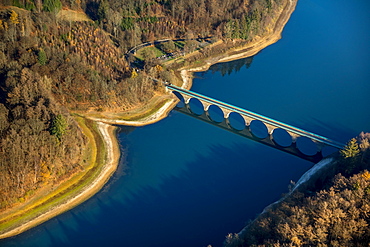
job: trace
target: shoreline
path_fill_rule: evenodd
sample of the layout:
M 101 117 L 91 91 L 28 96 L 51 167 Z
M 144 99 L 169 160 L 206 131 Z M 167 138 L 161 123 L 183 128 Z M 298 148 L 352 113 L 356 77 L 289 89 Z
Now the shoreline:
M 106 147 L 106 152 L 107 156 L 100 172 L 94 179 L 92 183 L 84 188 L 71 198 L 61 204 L 51 208 L 35 218 L 13 229 L 0 234 L 0 239 L 6 238 L 17 235 L 36 226 L 69 210 L 82 203 L 94 195 L 104 186 L 111 176 L 116 170 L 121 156 L 118 141 L 115 130 L 118 128 L 112 125 L 144 126 L 155 123 L 167 117 L 169 113 L 176 105 L 178 101 L 176 98 L 165 103 L 159 110 L 147 117 L 138 121 L 133 121 L 117 120 L 105 118 L 85 117 L 97 123 L 98 127 L 98 131 L 101 135 Z M 216 57 L 205 59 L 206 64 L 202 66 L 196 67 L 183 68 L 179 69 L 182 80 L 182 88 L 190 89 L 192 85 L 193 73 L 208 70 L 211 65 L 218 63 L 231 61 L 252 56 L 256 54 L 263 49 L 276 42 L 281 38 L 281 34 L 284 28 L 295 8 L 298 0 L 288 0 L 287 5 L 283 8 L 272 33 L 262 38 L 243 47 L 233 49 Z
M 246 231 L 249 225 L 256 221 L 260 216 L 264 214 L 271 208 L 275 205 L 280 203 L 282 202 L 290 196 L 294 191 L 299 190 L 303 185 L 309 181 L 317 174 L 321 172 L 329 166 L 334 164 L 334 160 L 332 157 L 328 157 L 323 159 L 317 163 L 304 173 L 297 182 L 290 192 L 289 192 L 278 200 L 268 205 L 263 209 L 261 213 L 258 214 L 249 224 L 245 226 L 237 233 L 236 234 L 241 238 Z
M 228 62 L 236 60 L 253 56 L 265 48 L 275 43 L 282 38 L 282 32 L 286 24 L 289 20 L 291 15 L 294 11 L 296 7 L 298 0 L 288 0 L 287 5 L 283 9 L 276 23 L 272 33 L 256 41 L 242 47 L 232 49 L 224 54 L 218 56 L 214 58 L 205 59 L 205 64 L 201 66 L 197 67 L 192 67 L 180 69 L 180 72 L 183 82 L 182 88 L 186 89 L 190 89 L 192 85 L 193 73 L 207 71 L 213 64 Z
M 165 103 L 159 110 L 152 114 L 150 116 L 139 121 L 133 121 L 119 120 L 103 118 L 90 117 L 86 117 L 93 121 L 98 122 L 104 123 L 110 125 L 122 125 L 140 127 L 138 126 L 143 126 L 155 123 L 165 118 L 174 107 L 177 103 L 178 102 L 174 99 Z
M 106 161 L 103 166 L 100 173 L 95 177 L 93 181 L 90 185 L 86 186 L 76 195 L 61 204 L 51 208 L 45 212 L 31 220 L 18 226 L 15 228 L 0 235 L 0 239 L 11 237 L 17 235 L 41 224 L 75 207 L 88 199 L 97 193 L 106 183 L 110 179 L 111 175 L 115 172 L 119 162 L 120 154 L 118 143 L 116 140 L 116 131 L 117 127 L 103 123 L 97 122 L 98 129 L 106 146 Z

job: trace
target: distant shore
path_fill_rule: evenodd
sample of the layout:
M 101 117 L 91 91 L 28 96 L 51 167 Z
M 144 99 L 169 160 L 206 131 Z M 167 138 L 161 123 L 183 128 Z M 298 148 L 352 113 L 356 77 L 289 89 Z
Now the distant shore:
M 135 121 L 128 121 L 95 117 L 88 118 L 98 123 L 98 129 L 104 141 L 107 155 L 105 164 L 101 164 L 102 168 L 100 173 L 95 177 L 93 181 L 89 186 L 85 186 L 78 194 L 59 205 L 51 208 L 35 218 L 28 221 L 10 230 L 0 234 L 0 239 L 10 237 L 19 234 L 44 222 L 60 214 L 69 210 L 85 201 L 96 193 L 104 186 L 111 176 L 117 169 L 120 156 L 119 146 L 118 142 L 113 125 L 143 126 L 157 122 L 168 116 L 169 112 L 176 106 L 177 100 L 174 98 L 161 106 L 156 112 L 145 118 Z M 193 72 L 207 71 L 211 65 L 222 62 L 226 62 L 252 56 L 256 54 L 263 49 L 279 40 L 284 27 L 294 10 L 298 0 L 289 0 L 287 4 L 281 13 L 276 23 L 272 33 L 253 42 L 243 47 L 236 48 L 229 51 L 216 57 L 205 59 L 205 64 L 201 66 L 182 68 L 180 72 L 182 79 L 182 87 L 186 89 L 190 89 L 192 85 Z
M 289 20 L 291 15 L 294 11 L 296 7 L 298 0 L 288 0 L 287 5 L 283 8 L 281 13 L 279 17 L 276 22 L 272 32 L 264 37 L 256 39 L 252 42 L 244 46 L 235 48 L 230 50 L 225 53 L 205 60 L 204 64 L 200 66 L 190 66 L 181 70 L 182 78 L 184 82 L 183 84 L 183 88 L 190 89 L 192 84 L 192 73 L 197 72 L 207 71 L 209 67 L 217 63 L 229 62 L 236 60 L 253 56 L 265 48 L 277 42 L 282 36 L 282 32 L 286 24 Z

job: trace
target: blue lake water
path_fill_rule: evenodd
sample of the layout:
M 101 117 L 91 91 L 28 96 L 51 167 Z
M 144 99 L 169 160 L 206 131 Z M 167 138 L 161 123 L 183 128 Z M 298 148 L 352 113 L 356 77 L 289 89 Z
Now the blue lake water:
M 0 246 L 122 246 L 132 247 L 201 246 L 221 246 L 227 233 L 240 231 L 247 221 L 254 218 L 264 207 L 280 198 L 281 194 L 287 192 L 290 181 L 297 181 L 301 175 L 311 167 L 311 163 L 222 130 L 173 110 L 168 118 L 149 126 L 137 128 L 123 128 L 118 135 L 123 155 L 119 169 L 102 191 L 78 207 L 18 236 L 0 241 Z M 367 110 L 370 103 L 370 72 L 369 68 L 370 54 L 369 50 L 370 38 L 370 2 L 363 0 L 301 0 L 284 30 L 282 40 L 267 48 L 251 59 L 247 59 L 219 65 L 204 73 L 196 73 L 192 90 L 273 118 L 315 133 L 343 142 L 363 131 L 370 132 L 370 115 Z

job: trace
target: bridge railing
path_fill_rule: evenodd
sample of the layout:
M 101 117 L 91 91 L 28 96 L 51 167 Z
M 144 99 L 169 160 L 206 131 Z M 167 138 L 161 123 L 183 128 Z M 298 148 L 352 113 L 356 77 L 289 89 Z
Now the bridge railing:
M 243 109 L 239 107 L 220 101 L 198 93 L 183 89 L 183 88 L 172 85 L 168 83 L 164 83 L 167 88 L 171 90 L 188 96 L 194 98 L 196 98 L 207 103 L 221 107 L 237 113 L 241 115 L 244 115 L 267 124 L 274 126 L 274 127 L 283 129 L 287 131 L 298 135 L 307 137 L 313 140 L 342 150 L 345 145 L 343 144 L 322 136 L 287 124 L 248 110 Z

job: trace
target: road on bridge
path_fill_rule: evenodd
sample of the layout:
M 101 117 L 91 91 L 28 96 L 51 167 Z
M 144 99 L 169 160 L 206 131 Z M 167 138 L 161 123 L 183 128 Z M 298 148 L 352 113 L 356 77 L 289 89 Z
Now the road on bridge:
M 266 124 L 266 123 L 275 127 L 280 128 L 298 135 L 303 136 L 323 144 L 334 147 L 339 149 L 343 149 L 345 145 L 343 144 L 322 136 L 290 125 L 270 118 L 241 108 L 209 97 L 198 93 L 187 90 L 177 86 L 172 85 L 169 83 L 163 82 L 166 87 L 172 91 L 175 91 L 181 94 L 186 95 L 192 98 L 197 98 L 198 100 L 206 102 L 212 105 L 215 105 L 237 113 L 244 115 L 253 119 L 258 120 Z

